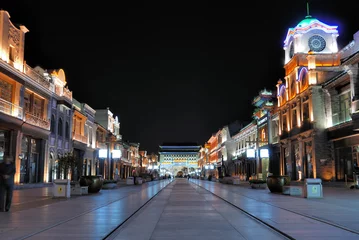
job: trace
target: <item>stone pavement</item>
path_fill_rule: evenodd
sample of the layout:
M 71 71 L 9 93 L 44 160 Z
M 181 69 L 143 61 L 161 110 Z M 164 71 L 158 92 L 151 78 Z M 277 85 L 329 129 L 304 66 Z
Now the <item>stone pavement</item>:
M 122 240 L 173 240 L 177 239 L 194 240 L 213 240 L 224 239 L 228 240 L 261 239 L 286 239 L 244 214 L 239 210 L 205 190 L 197 187 L 186 179 L 177 179 L 168 186 L 147 205 L 142 209 L 113 234 L 109 239 Z
M 45 239 L 102 239 L 120 224 L 121 224 L 150 199 L 171 182 L 168 180 L 162 180 L 139 185 L 126 187 L 110 190 L 102 190 L 97 194 L 92 194 L 85 196 L 72 197 L 69 199 L 51 199 L 51 188 L 42 188 L 18 190 L 14 192 L 14 205 L 10 211 L 0 213 L 0 240 L 21 239 L 34 239 L 38 240 Z
M 323 199 L 310 199 L 270 193 L 269 189 L 252 189 L 247 185 L 235 186 L 237 185 L 227 185 L 214 182 L 191 179 L 191 182 L 219 196 L 229 202 L 239 207 L 268 224 L 288 234 L 296 239 L 338 239 L 342 237 L 346 239 L 359 239 L 359 190 L 354 189 L 331 187 L 323 187 Z M 335 227 L 339 225 L 342 229 Z M 347 228 L 349 231 L 342 230 Z M 330 223 L 330 225 L 324 223 Z
M 279 235 L 268 229 L 263 223 L 270 225 L 286 233 L 294 239 L 359 239 L 359 190 L 353 189 L 324 186 L 324 199 L 309 199 L 270 193 L 268 189 L 251 189 L 247 183 L 243 183 L 239 186 L 199 180 L 176 179 L 171 185 L 169 180 L 164 180 L 146 183 L 140 186 L 121 186 L 117 189 L 103 190 L 98 194 L 73 197 L 69 199 L 53 199 L 51 194 L 52 188 L 47 187 L 32 189 L 15 190 L 12 210 L 7 213 L 0 213 L 0 239 L 62 239 L 66 238 L 75 239 L 102 239 L 119 225 L 124 223 L 109 239 L 199 239 L 283 239 Z M 126 222 L 125 221 L 145 203 L 159 192 L 147 205 Z M 246 215 L 233 205 L 237 206 L 262 221 L 261 223 Z M 212 192 L 220 197 L 214 196 Z

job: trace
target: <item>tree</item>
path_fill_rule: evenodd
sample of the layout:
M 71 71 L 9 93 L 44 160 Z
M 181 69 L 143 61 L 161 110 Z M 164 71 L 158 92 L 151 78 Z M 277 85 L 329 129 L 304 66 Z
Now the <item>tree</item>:
M 60 177 L 62 173 L 65 180 L 66 179 L 67 179 L 68 174 L 70 171 L 70 169 L 73 176 L 75 172 L 76 174 L 77 172 L 77 176 L 80 176 L 82 168 L 82 162 L 79 162 L 75 155 L 74 156 L 73 152 L 69 152 L 67 153 L 66 153 L 58 159 L 58 165 L 60 173 Z

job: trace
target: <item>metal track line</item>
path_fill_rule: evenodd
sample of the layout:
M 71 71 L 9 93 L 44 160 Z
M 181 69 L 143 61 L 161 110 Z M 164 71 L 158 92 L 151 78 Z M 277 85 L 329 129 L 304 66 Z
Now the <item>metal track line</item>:
M 248 216 L 258 221 L 271 229 L 281 235 L 282 235 L 287 238 L 291 240 L 296 240 L 296 239 L 289 235 L 276 228 L 269 224 L 257 217 L 253 215 L 241 208 L 240 208 L 234 204 L 220 196 L 214 193 L 199 185 L 193 182 L 190 182 L 201 188 L 207 191 L 217 197 L 234 207 L 236 208 Z
M 172 179 L 169 183 L 158 191 L 158 192 L 149 199 L 140 207 L 135 211 L 127 218 L 120 224 L 116 227 L 108 234 L 103 238 L 103 240 L 110 239 L 114 239 L 110 237 L 113 234 L 131 218 L 145 206 L 155 197 L 164 189 L 170 185 L 170 184 L 174 182 Z M 118 235 L 117 233 L 116 236 Z

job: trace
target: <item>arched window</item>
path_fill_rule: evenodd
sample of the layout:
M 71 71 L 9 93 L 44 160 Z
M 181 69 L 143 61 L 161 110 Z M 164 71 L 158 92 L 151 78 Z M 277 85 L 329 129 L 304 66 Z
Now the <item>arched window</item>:
M 50 130 L 52 134 L 55 134 L 55 128 L 56 124 L 55 119 L 55 115 L 52 115 L 51 117 L 51 121 Z
M 63 122 L 61 118 L 60 117 L 58 124 L 58 136 L 63 136 Z
M 300 88 L 300 92 L 302 92 L 307 89 L 307 88 L 309 84 L 309 79 L 308 72 L 306 68 L 302 68 L 299 74 L 300 86 L 301 86 Z
M 68 138 L 70 137 L 70 133 L 69 124 L 70 123 L 66 122 L 65 131 L 65 137 Z

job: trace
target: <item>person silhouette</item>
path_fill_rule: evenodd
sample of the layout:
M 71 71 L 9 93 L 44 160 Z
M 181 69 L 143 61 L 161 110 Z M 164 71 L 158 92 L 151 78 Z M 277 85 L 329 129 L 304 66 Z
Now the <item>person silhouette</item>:
M 4 211 L 8 212 L 9 211 L 11 206 L 13 193 L 14 185 L 14 179 L 15 171 L 16 171 L 14 162 L 12 157 L 8 156 L 4 158 L 4 161 L 0 162 L 0 211 L 4 212 Z

